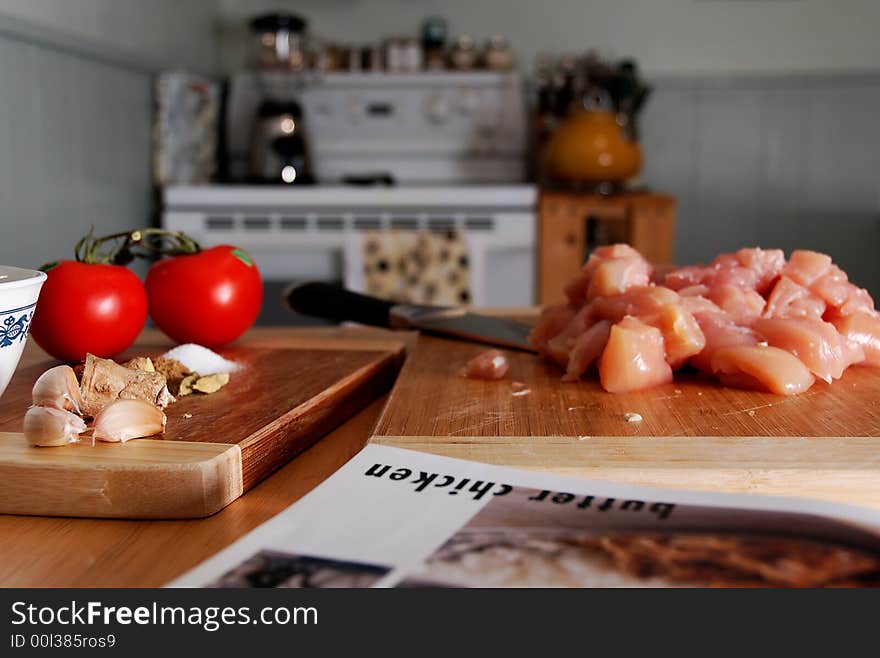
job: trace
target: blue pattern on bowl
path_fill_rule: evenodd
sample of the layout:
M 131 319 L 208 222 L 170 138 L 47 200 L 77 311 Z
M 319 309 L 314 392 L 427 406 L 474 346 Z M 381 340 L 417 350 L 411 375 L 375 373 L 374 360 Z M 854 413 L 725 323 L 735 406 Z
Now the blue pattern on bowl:
M 0 348 L 4 348 L 12 345 L 17 341 L 23 341 L 26 339 L 30 322 L 33 316 L 33 310 L 37 304 L 35 303 L 30 305 L 0 312 Z

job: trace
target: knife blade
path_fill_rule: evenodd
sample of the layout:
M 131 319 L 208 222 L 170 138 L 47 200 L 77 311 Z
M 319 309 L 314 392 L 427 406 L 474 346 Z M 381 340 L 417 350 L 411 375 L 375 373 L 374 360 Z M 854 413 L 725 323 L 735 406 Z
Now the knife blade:
M 290 286 L 283 294 L 283 300 L 287 307 L 296 312 L 337 322 L 348 321 L 394 329 L 415 329 L 428 333 L 532 352 L 536 351 L 526 339 L 532 328 L 527 324 L 507 319 L 477 314 L 464 308 L 401 304 L 357 293 L 322 282 L 309 282 Z

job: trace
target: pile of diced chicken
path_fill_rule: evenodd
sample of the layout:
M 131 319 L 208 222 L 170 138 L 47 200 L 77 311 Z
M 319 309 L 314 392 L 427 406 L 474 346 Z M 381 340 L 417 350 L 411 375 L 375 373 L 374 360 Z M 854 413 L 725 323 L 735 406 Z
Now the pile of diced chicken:
M 880 317 L 868 292 L 849 282 L 846 274 L 826 255 L 810 251 L 794 251 L 787 262 L 783 251 L 748 248 L 719 256 L 709 265 L 656 270 L 633 248 L 620 244 L 596 249 L 578 276 L 565 287 L 568 304 L 546 307 L 529 339 L 542 355 L 566 368 L 565 380 L 577 380 L 596 365 L 603 388 L 610 392 L 637 391 L 673 381 L 673 372 L 688 365 L 718 378 L 725 385 L 758 389 L 792 396 L 810 388 L 817 377 L 830 383 L 852 365 L 880 366 Z

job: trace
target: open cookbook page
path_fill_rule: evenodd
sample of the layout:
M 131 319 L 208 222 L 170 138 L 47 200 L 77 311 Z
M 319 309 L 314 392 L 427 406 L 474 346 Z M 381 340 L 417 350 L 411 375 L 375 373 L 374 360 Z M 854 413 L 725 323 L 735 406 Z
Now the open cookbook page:
M 306 497 L 169 585 L 173 587 L 645 587 L 859 587 L 880 585 L 880 511 L 822 501 L 654 488 L 574 478 L 470 462 L 371 444 Z

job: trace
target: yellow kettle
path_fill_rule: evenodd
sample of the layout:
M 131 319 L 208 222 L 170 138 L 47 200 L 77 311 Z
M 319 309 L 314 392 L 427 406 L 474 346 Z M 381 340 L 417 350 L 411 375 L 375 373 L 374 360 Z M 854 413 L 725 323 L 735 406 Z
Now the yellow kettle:
M 574 182 L 601 183 L 621 183 L 637 174 L 641 167 L 642 155 L 639 145 L 627 137 L 616 113 L 602 109 L 581 109 L 570 113 L 554 132 L 547 147 L 545 158 L 547 172 L 552 177 Z

